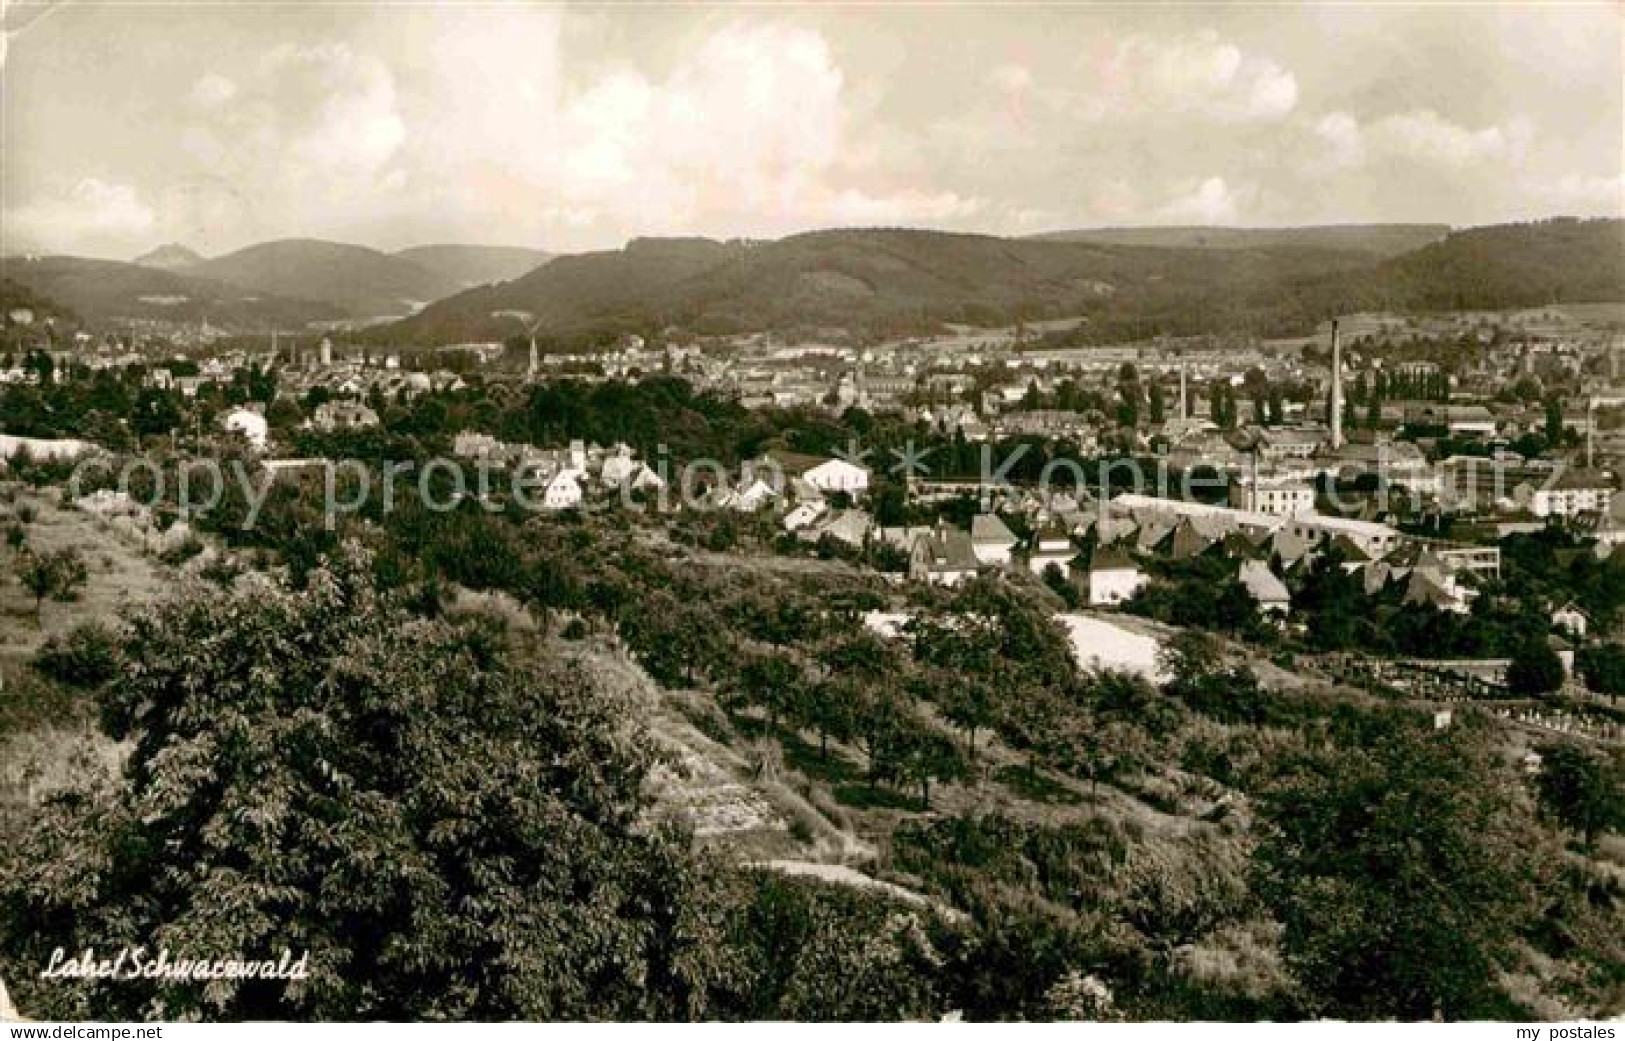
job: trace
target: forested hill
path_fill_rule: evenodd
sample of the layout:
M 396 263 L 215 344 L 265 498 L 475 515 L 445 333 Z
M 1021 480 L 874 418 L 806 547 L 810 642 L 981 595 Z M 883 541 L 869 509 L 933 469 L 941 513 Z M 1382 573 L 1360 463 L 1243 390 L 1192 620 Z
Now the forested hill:
M 1188 248 L 996 237 L 889 229 L 814 232 L 774 241 L 635 240 L 622 250 L 561 257 L 517 280 L 460 293 L 379 332 L 394 342 L 426 344 L 511 338 L 533 319 L 545 340 L 569 347 L 602 341 L 624 332 L 652 333 L 674 325 L 700 334 L 837 327 L 870 337 L 926 332 L 950 321 L 987 326 L 1073 315 L 1089 317 L 1086 336 L 1103 342 L 1127 337 L 1232 330 L 1278 336 L 1304 331 L 1339 311 L 1385 306 L 1422 309 L 1511 307 L 1565 301 L 1625 299 L 1621 262 L 1621 221 L 1560 220 L 1462 231 L 1398 256 L 1377 261 L 1365 250 L 1294 244 Z
M 1446 224 L 1346 224 L 1279 228 L 1240 228 L 1213 226 L 1123 227 L 1055 231 L 1032 236 L 1039 240 L 1181 248 L 1233 249 L 1287 247 L 1344 250 L 1370 254 L 1374 258 L 1383 258 L 1408 252 L 1444 238 L 1452 230 Z
M 390 339 L 427 343 L 509 337 L 519 330 L 515 313 L 533 316 L 544 334 L 567 344 L 676 325 L 702 334 L 838 326 L 873 336 L 920 332 L 950 321 L 984 325 L 1084 314 L 1140 320 L 1187 309 L 1194 323 L 1201 316 L 1236 307 L 1264 289 L 1303 272 L 1327 273 L 1354 269 L 1368 260 L 1360 253 L 1294 248 L 1213 251 L 1104 246 L 910 230 L 880 229 L 813 232 L 775 241 L 635 240 L 622 250 L 560 257 L 519 280 L 459 294 L 383 331 Z
M 218 280 L 131 263 L 69 256 L 6 257 L 3 277 L 30 293 L 48 298 L 88 322 L 116 325 L 134 320 L 203 321 L 230 328 L 298 327 L 308 322 L 342 317 L 342 311 L 327 303 L 244 289 Z
M 0 277 L 0 325 L 13 309 L 25 309 L 33 312 L 34 320 L 42 320 L 46 318 L 73 318 L 73 313 L 49 298 L 8 277 Z
M 1453 233 L 1442 241 L 1381 263 L 1364 287 L 1384 302 L 1411 309 L 1482 309 L 1625 299 L 1625 220 L 1558 220 L 1476 228 Z

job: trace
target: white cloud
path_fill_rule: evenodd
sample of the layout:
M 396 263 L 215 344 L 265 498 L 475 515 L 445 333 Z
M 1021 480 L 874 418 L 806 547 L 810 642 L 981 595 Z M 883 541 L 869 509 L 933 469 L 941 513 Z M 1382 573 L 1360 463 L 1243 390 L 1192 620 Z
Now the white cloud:
M 220 74 L 211 72 L 204 75 L 195 82 L 191 91 L 191 101 L 202 109 L 214 109 L 230 101 L 237 94 L 237 85 L 230 79 Z
M 1517 118 L 1472 130 L 1428 108 L 1387 114 L 1363 124 L 1348 112 L 1334 111 L 1323 115 L 1309 127 L 1311 146 L 1304 163 L 1311 172 L 1352 171 L 1374 162 L 1406 161 L 1444 169 L 1459 169 L 1475 164 L 1521 161 L 1527 153 L 1535 132 L 1529 121 Z
M 1096 67 L 1093 96 L 1103 114 L 1192 113 L 1227 122 L 1276 121 L 1290 114 L 1297 104 L 1298 88 L 1295 74 L 1268 57 L 1248 53 L 1209 30 L 1188 36 L 1170 37 L 1134 34 L 1121 38 Z
M 136 243 L 153 231 L 157 223 L 155 215 L 133 186 L 86 177 L 64 191 L 43 197 L 6 215 L 5 249 L 20 246 L 36 248 L 42 244 L 63 242 Z
M 1212 225 L 1236 224 L 1241 208 L 1240 193 L 1233 191 L 1222 177 L 1212 175 L 1166 204 L 1158 212 L 1159 218 L 1166 222 Z
M 975 212 L 978 201 L 890 178 L 876 167 L 855 168 L 865 151 L 852 141 L 843 74 L 823 36 L 814 31 L 775 23 L 736 23 L 714 30 L 659 79 L 633 68 L 611 68 L 562 97 L 544 122 L 553 130 L 549 156 L 532 155 L 524 168 L 512 171 L 556 212 L 574 215 L 566 224 L 576 228 L 588 212 L 626 233 L 723 229 L 744 234 L 773 234 L 818 224 L 945 220 Z
M 340 42 L 311 46 L 282 45 L 269 50 L 236 82 L 211 73 L 194 83 L 190 95 L 201 111 L 182 137 L 183 145 L 206 171 L 229 178 L 239 190 L 260 198 L 271 208 L 302 210 L 322 219 L 347 206 L 370 202 L 373 194 L 401 181 L 391 165 L 408 136 L 407 126 L 398 109 L 394 77 L 383 61 Z
M 1532 129 L 1526 121 L 1513 120 L 1507 126 L 1493 125 L 1471 130 L 1442 116 L 1433 110 L 1418 110 L 1386 116 L 1374 123 L 1365 131 L 1373 149 L 1424 161 L 1458 167 L 1486 159 L 1520 158 L 1532 134 Z
M 1019 93 L 1030 89 L 1034 83 L 1034 78 L 1030 69 L 1023 65 L 1011 63 L 999 66 L 988 74 L 988 83 L 997 89 L 1009 93 Z
M 1532 186 L 1531 193 L 1542 199 L 1557 212 L 1575 216 L 1625 216 L 1625 174 L 1594 176 L 1578 174 L 1566 174 L 1550 184 Z
M 1356 166 L 1364 162 L 1365 156 L 1364 138 L 1359 122 L 1347 112 L 1336 111 L 1324 115 L 1315 122 L 1313 130 L 1317 143 L 1323 150 L 1322 154 L 1315 157 L 1316 165 L 1335 169 Z

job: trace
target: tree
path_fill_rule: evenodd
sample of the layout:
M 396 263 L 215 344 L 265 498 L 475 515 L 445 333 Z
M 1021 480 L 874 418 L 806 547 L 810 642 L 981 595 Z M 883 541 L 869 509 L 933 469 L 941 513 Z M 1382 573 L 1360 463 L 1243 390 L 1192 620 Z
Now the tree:
M 172 949 L 277 958 L 283 949 L 309 953 L 309 980 L 101 981 L 33 983 L 17 1002 L 36 1016 L 122 1020 L 151 1016 L 241 1020 L 697 1018 L 747 974 L 721 905 L 727 878 L 689 852 L 688 838 L 642 821 L 641 791 L 654 757 L 623 694 L 595 686 L 576 668 L 520 665 L 491 628 L 411 617 L 375 593 L 365 557 L 351 555 L 313 572 L 304 593 L 270 580 L 182 597 L 132 619 L 122 676 L 101 694 L 108 736 L 134 741 L 121 779 L 59 793 L 39 813 L 31 829 L 0 847 L 0 947 L 23 964 L 47 964 L 52 949 L 163 942 Z
M 1538 870 L 1547 859 L 1549 844 L 1514 790 L 1510 767 L 1499 760 L 1485 737 L 1465 726 L 1437 733 L 1414 719 L 1395 717 L 1369 729 L 1363 740 L 1311 755 L 1265 789 L 1259 804 L 1266 826 L 1256 854 L 1257 889 L 1284 927 L 1283 947 L 1288 968 L 1303 987 L 1313 1015 L 1359 1019 L 1506 1018 L 1511 1009 L 1497 987 L 1497 973 L 1519 950 L 1520 930 L 1537 914 Z
M 776 730 L 780 715 L 794 708 L 800 699 L 802 679 L 800 666 L 783 651 L 751 655 L 740 669 L 738 680 L 738 693 L 744 702 L 764 709 L 767 713 L 769 730 Z
M 1625 692 L 1625 647 L 1611 643 L 1586 646 L 1578 652 L 1576 664 L 1588 687 L 1595 692 L 1614 696 Z
M 1579 834 L 1584 848 L 1591 849 L 1596 836 L 1602 831 L 1619 828 L 1625 816 L 1625 790 L 1622 786 L 1620 765 L 1602 754 L 1595 754 L 1575 744 L 1564 743 L 1542 747 L 1538 751 L 1542 758 L 1537 787 L 1542 809 Z
M 1060 565 L 1052 563 L 1045 566 L 1042 577 L 1046 586 L 1058 595 L 1069 610 L 1075 610 L 1082 605 L 1082 594 L 1076 583 L 1071 580 Z
M 48 597 L 60 601 L 71 600 L 80 586 L 84 585 L 88 578 L 87 569 L 82 556 L 76 548 L 68 547 L 60 550 L 43 552 L 24 551 L 19 554 L 14 564 L 17 575 L 24 586 L 34 597 L 34 614 L 36 626 L 42 626 L 42 602 Z
M 951 781 L 966 775 L 967 765 L 954 743 L 943 735 L 931 730 L 927 721 L 915 717 L 902 731 L 898 745 L 897 757 L 899 774 L 906 780 L 919 785 L 922 809 L 930 810 L 930 786 L 933 781 Z
M 1507 668 L 1506 683 L 1511 692 L 1523 696 L 1541 695 L 1557 690 L 1562 686 L 1566 675 L 1562 661 L 1544 637 L 1536 636 L 1525 640 L 1516 650 Z

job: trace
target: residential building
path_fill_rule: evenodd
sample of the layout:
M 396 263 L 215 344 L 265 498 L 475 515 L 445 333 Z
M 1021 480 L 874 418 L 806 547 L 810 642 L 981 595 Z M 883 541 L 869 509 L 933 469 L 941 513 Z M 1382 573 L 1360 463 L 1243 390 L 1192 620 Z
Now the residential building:
M 318 405 L 310 420 L 310 425 L 317 430 L 328 431 L 363 429 L 378 425 L 379 417 L 373 409 L 361 402 L 350 400 L 330 400 Z
M 910 555 L 909 574 L 913 580 L 951 587 L 975 576 L 979 565 L 969 533 L 940 524 L 936 529 L 915 539 Z
M 1570 518 L 1589 513 L 1607 513 L 1613 496 L 1612 480 L 1607 474 L 1575 468 L 1560 470 L 1553 479 L 1540 485 L 1529 483 L 1520 484 L 1514 491 L 1513 500 L 1536 517 L 1551 517 Z
M 546 486 L 543 497 L 543 508 L 550 510 L 560 510 L 579 507 L 583 500 L 583 491 L 580 478 L 580 472 L 572 469 L 564 469 L 555 474 Z
M 227 432 L 242 435 L 256 451 L 265 448 L 268 440 L 268 424 L 263 414 L 255 409 L 243 407 L 230 410 L 221 420 L 221 425 Z
M 972 519 L 970 534 L 974 553 L 979 563 L 990 566 L 1007 566 L 1011 561 L 1011 554 L 1019 541 L 1000 517 L 994 514 L 979 514 Z
M 1247 560 L 1242 563 L 1237 579 L 1255 602 L 1260 613 L 1267 616 L 1282 617 L 1290 611 L 1290 593 L 1280 578 L 1273 573 L 1265 562 L 1257 560 Z
M 768 453 L 750 465 L 750 471 L 776 475 L 768 479 L 776 484 L 781 480 L 799 478 L 818 491 L 825 493 L 839 492 L 854 496 L 862 495 L 868 490 L 870 470 L 843 459 L 820 457 L 776 450 Z
M 1057 566 L 1063 574 L 1068 573 L 1072 562 L 1079 555 L 1066 529 L 1057 525 L 1046 525 L 1035 536 L 1033 549 L 1028 558 L 1029 570 L 1041 577 L 1050 566 Z
M 1093 606 L 1115 606 L 1131 598 L 1148 580 L 1146 575 L 1126 552 L 1114 546 L 1096 547 L 1089 564 L 1089 603 Z

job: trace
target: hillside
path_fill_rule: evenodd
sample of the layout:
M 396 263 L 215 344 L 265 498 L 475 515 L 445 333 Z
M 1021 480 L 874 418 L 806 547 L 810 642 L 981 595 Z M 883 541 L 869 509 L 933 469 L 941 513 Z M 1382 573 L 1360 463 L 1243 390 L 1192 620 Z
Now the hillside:
M 143 266 L 167 270 L 180 271 L 202 262 L 205 258 L 189 248 L 177 243 L 170 243 L 158 247 L 134 259 L 133 263 Z
M 393 255 L 440 275 L 460 288 L 467 288 L 520 277 L 549 260 L 550 254 L 529 248 L 454 244 L 433 244 L 414 247 L 398 251 Z
M 624 250 L 562 257 L 512 282 L 459 294 L 379 333 L 393 340 L 422 344 L 509 337 L 518 330 L 511 312 L 534 314 L 544 334 L 560 344 L 591 343 L 628 331 L 650 332 L 674 324 L 702 334 L 839 327 L 870 338 L 928 331 L 946 322 L 992 325 L 1076 315 L 1090 319 L 1080 335 L 1086 342 L 1209 331 L 1249 331 L 1268 336 L 1304 332 L 1332 313 L 1385 306 L 1419 309 L 1522 306 L 1553 301 L 1624 299 L 1619 221 L 1555 221 L 1463 231 L 1399 256 L 1378 260 L 1367 250 L 1295 243 L 1191 247 L 1100 244 L 1052 239 L 1015 239 L 909 230 L 824 231 L 756 243 L 637 239 Z
M 74 318 L 72 312 L 55 301 L 8 277 L 0 277 L 0 325 L 8 324 L 6 317 L 14 309 L 26 309 L 33 312 L 35 321 L 51 318 Z
M 1555 218 L 1547 221 L 1482 227 L 1455 232 L 1441 241 L 1380 263 L 1355 278 L 1307 276 L 1286 289 L 1304 311 L 1501 309 L 1571 303 L 1625 300 L 1625 220 Z
M 874 336 L 929 330 L 946 321 L 988 324 L 1086 314 L 1112 322 L 1121 314 L 1138 321 L 1189 305 L 1206 316 L 1233 310 L 1235 301 L 1295 273 L 1349 270 L 1366 262 L 1362 254 L 1298 248 L 1226 252 L 1116 247 L 906 230 L 818 231 L 775 241 L 748 243 L 695 240 L 636 240 L 624 250 L 562 257 L 514 282 L 458 295 L 388 329 L 386 335 L 422 343 L 498 338 L 515 331 L 504 311 L 530 312 L 555 339 L 580 340 L 676 324 L 705 334 L 836 325 Z
M 239 329 L 261 329 L 274 325 L 289 329 L 314 321 L 344 317 L 338 309 L 329 304 L 249 291 L 217 281 L 124 262 L 64 256 L 9 258 L 4 263 L 4 277 L 33 293 L 44 296 L 89 322 L 117 323 L 134 319 L 196 322 L 206 318 L 214 325 Z
M 407 259 L 362 246 L 316 240 L 290 239 L 261 243 L 190 266 L 185 273 L 226 282 L 262 293 L 328 302 L 348 317 L 362 319 L 409 314 L 418 306 L 463 288 L 463 283 Z
M 1451 231 L 1447 224 L 1352 224 L 1279 228 L 1241 228 L 1210 226 L 1129 227 L 1065 230 L 1031 236 L 1042 241 L 1088 242 L 1097 244 L 1202 249 L 1247 249 L 1285 247 L 1343 250 L 1366 253 L 1379 257 L 1389 257 L 1414 250 L 1444 238 Z

